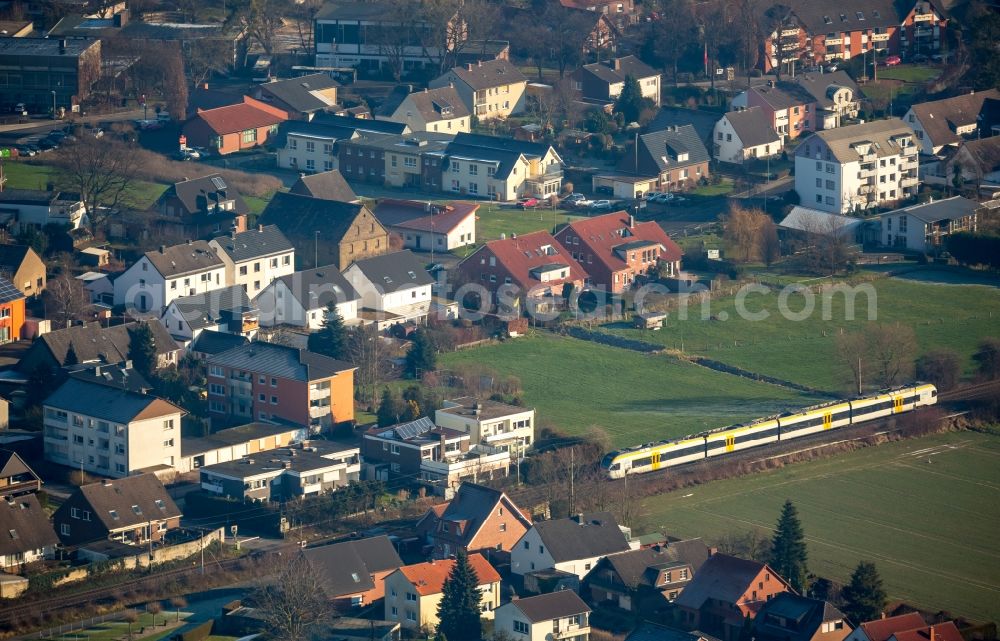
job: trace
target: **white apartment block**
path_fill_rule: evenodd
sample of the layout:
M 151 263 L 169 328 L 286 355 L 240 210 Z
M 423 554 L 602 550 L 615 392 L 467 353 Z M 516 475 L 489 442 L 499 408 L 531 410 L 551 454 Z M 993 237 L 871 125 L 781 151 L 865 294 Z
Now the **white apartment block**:
M 903 121 L 894 118 L 818 132 L 803 141 L 795 153 L 795 187 L 803 206 L 823 211 L 843 214 L 872 208 L 905 200 L 915 196 L 919 185 L 918 170 L 918 148 L 914 143 L 914 133 Z
M 504 451 L 510 451 L 514 457 L 519 457 L 534 443 L 535 410 L 490 400 L 479 400 L 473 397 L 463 397 L 444 401 L 444 407 L 436 411 L 435 423 L 440 426 L 462 431 L 469 434 L 473 443 L 492 446 Z
M 169 247 L 162 246 L 157 250 L 148 252 L 114 281 L 114 304 L 129 306 L 142 313 L 152 312 L 159 315 L 165 307 L 178 297 L 191 296 L 227 286 L 226 266 L 213 247 L 204 241 L 199 240 Z
M 275 225 L 264 226 L 260 224 L 256 229 L 239 233 L 234 233 L 230 236 L 213 239 L 209 244 L 217 250 L 219 256 L 225 264 L 227 283 L 232 286 L 241 286 L 249 298 L 254 298 L 266 287 L 276 279 L 294 273 L 294 247 Z
M 284 147 L 277 149 L 277 163 L 280 168 L 309 172 L 320 172 L 338 169 L 337 155 L 335 151 L 337 139 L 333 134 L 323 134 L 319 127 L 314 127 L 314 131 L 294 131 L 291 125 L 286 134 L 286 142 Z

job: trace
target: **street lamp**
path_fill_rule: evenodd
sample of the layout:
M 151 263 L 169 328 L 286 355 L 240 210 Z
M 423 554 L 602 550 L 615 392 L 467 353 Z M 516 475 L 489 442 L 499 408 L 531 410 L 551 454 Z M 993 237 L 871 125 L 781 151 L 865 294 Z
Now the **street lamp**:
M 318 243 L 320 232 L 319 230 L 315 230 L 314 254 L 314 268 L 319 268 L 318 261 Z
M 52 98 L 52 118 L 55 119 L 56 117 L 56 92 L 55 90 L 51 90 Z

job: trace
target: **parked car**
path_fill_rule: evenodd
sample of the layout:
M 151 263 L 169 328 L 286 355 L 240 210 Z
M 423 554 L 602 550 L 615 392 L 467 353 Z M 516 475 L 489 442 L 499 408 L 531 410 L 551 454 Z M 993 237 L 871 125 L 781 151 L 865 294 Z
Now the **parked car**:
M 927 55 L 923 54 L 917 54 L 911 57 L 911 62 L 916 63 L 926 63 L 929 59 Z
M 684 197 L 680 196 L 675 196 L 671 195 L 674 196 L 664 202 L 669 206 L 678 205 L 687 201 L 688 199 Z
M 13 113 L 20 116 L 27 116 L 28 112 L 24 103 L 17 103 L 13 109 Z
M 37 151 L 26 145 L 22 145 L 17 147 L 16 148 L 18 156 L 26 156 L 28 157 L 36 155 Z
M 577 202 L 586 199 L 584 195 L 580 193 L 571 193 L 562 200 L 562 204 L 572 205 Z
M 537 207 L 539 203 L 538 199 L 533 197 L 527 197 L 521 199 L 517 202 L 516 207 L 520 209 L 528 209 Z
M 578 200 L 572 205 L 576 208 L 586 208 L 590 206 L 594 201 L 590 199 L 584 198 L 585 199 Z
M 600 186 L 595 189 L 596 193 L 608 195 L 613 195 L 613 188 L 609 186 Z
M 885 66 L 894 66 L 899 65 L 902 61 L 899 55 L 891 55 L 886 58 L 885 62 Z
M 612 201 L 605 199 L 601 200 L 597 200 L 591 203 L 589 207 L 591 210 L 596 211 L 608 210 L 612 209 L 613 205 Z
M 648 201 L 655 202 L 662 192 L 652 191 L 647 191 L 642 197 L 643 200 Z
M 38 142 L 38 146 L 41 151 L 46 151 L 53 150 L 58 148 L 58 142 L 53 140 L 50 138 L 44 138 Z

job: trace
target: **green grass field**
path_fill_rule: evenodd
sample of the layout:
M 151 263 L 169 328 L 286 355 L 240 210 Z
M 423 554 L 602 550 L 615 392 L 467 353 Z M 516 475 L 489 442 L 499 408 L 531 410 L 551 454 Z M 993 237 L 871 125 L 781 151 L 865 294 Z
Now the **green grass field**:
M 1000 467 L 1000 436 L 960 432 L 892 443 L 738 479 L 719 481 L 647 499 L 641 505 L 637 531 L 665 531 L 673 537 L 703 537 L 709 542 L 717 542 L 728 534 L 742 534 L 755 528 L 769 538 L 783 502 L 790 498 L 797 507 L 807 539 L 810 571 L 845 583 L 859 560 L 875 561 L 891 599 L 905 600 L 932 611 L 942 609 L 980 621 L 1000 619 L 1000 553 L 996 545 L 996 527 L 1000 520 Z
M 880 66 L 878 70 L 878 78 L 898 80 L 910 83 L 924 83 L 937 77 L 941 72 L 941 68 L 921 65 L 900 65 L 893 67 L 886 67 Z
M 766 294 L 752 293 L 745 298 L 745 308 L 752 312 L 766 311 L 770 315 L 763 321 L 744 320 L 737 314 L 736 297 L 723 297 L 713 301 L 708 315 L 703 315 L 700 302 L 689 305 L 687 321 L 679 319 L 677 313 L 671 313 L 665 328 L 657 332 L 634 329 L 622 323 L 605 326 L 607 332 L 661 344 L 694 355 L 704 356 L 750 370 L 831 392 L 845 391 L 850 380 L 844 368 L 835 361 L 836 336 L 841 330 L 854 331 L 867 322 L 868 306 L 864 294 L 856 297 L 855 320 L 846 320 L 844 295 L 838 294 L 830 299 L 829 320 L 823 320 L 821 297 L 815 296 L 815 312 L 805 321 L 788 320 L 779 313 L 779 292 Z M 972 368 L 971 356 L 981 338 L 1000 335 L 1000 294 L 995 287 L 934 284 L 887 278 L 874 283 L 877 320 L 884 323 L 902 322 L 913 327 L 921 352 L 936 348 L 952 349 L 962 357 L 968 371 Z M 797 294 L 788 298 L 787 307 L 794 312 L 802 311 L 805 299 Z
M 48 183 L 55 181 L 56 177 L 56 171 L 54 167 L 16 161 L 4 163 L 4 173 L 7 178 L 6 187 L 11 188 L 45 190 Z M 130 191 L 130 204 L 139 209 L 146 209 L 153 205 L 168 186 L 164 184 L 141 181 L 134 181 Z
M 477 241 L 480 245 L 486 241 L 499 239 L 503 233 L 509 238 L 512 233 L 524 234 L 540 230 L 552 231 L 553 227 L 582 218 L 583 216 L 575 215 L 559 209 L 555 210 L 540 207 L 535 210 L 521 210 L 489 203 L 482 203 L 477 213 L 478 218 L 476 231 Z
M 107 621 L 82 630 L 77 630 L 58 637 L 50 637 L 48 641 L 122 641 L 128 638 L 129 625 L 123 621 Z M 153 615 L 144 612 L 140 613 L 137 622 L 132 624 L 131 629 L 134 636 L 138 641 L 157 641 L 172 634 L 176 628 L 177 622 L 177 611 L 165 611 L 156 615 L 156 621 L 157 629 L 161 629 L 165 620 L 168 625 L 168 629 L 161 632 L 152 633 Z M 180 611 L 181 623 L 189 617 L 191 613 Z M 140 635 L 141 630 L 146 631 Z M 235 637 L 226 637 L 230 639 Z
M 503 343 L 445 354 L 440 357 L 439 369 L 446 370 L 455 365 L 473 363 L 491 367 L 502 375 L 515 375 L 521 380 L 525 404 L 536 408 L 539 425 L 551 425 L 568 434 L 583 434 L 593 425 L 608 432 L 615 446 L 626 446 L 675 437 L 775 413 L 783 409 L 808 405 L 816 400 L 777 387 L 717 372 L 662 356 L 654 356 L 566 337 L 538 333 Z

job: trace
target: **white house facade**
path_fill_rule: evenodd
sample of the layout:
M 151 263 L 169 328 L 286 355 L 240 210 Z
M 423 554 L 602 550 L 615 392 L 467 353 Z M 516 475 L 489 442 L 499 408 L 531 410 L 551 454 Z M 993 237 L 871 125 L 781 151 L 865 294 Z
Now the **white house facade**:
M 189 243 L 148 252 L 114 280 L 114 304 L 130 306 L 140 313 L 152 312 L 158 314 L 176 298 L 204 293 L 227 286 L 225 263 L 218 256 L 215 250 L 204 241 L 194 241 Z

